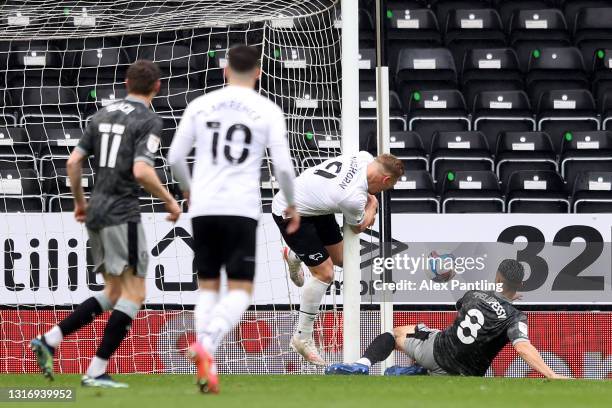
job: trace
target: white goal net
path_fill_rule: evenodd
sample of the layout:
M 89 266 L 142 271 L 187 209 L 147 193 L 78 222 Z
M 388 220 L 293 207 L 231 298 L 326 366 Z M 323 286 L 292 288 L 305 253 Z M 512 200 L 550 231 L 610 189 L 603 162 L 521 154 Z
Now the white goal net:
M 181 197 L 164 158 L 186 104 L 197 96 L 222 87 L 226 53 L 232 44 L 245 43 L 261 48 L 262 74 L 258 90 L 283 108 L 286 115 L 289 142 L 298 172 L 340 151 L 340 26 L 338 5 L 332 0 L 295 1 L 282 0 L 80 1 L 28 0 L 4 2 L 0 7 L 0 213 L 0 373 L 36 372 L 34 357 L 27 347 L 29 340 L 66 316 L 78 303 L 102 289 L 100 276 L 93 275 L 84 227 L 73 220 L 70 191 L 66 175 L 66 159 L 94 112 L 125 96 L 124 75 L 128 65 L 139 58 L 155 61 L 162 70 L 162 89 L 151 108 L 163 118 L 164 130 L 156 170 L 171 192 Z M 190 224 L 187 216 L 174 226 L 164 220 L 163 206 L 142 192 L 142 218 L 150 251 L 146 303 L 110 365 L 112 372 L 188 372 L 192 369 L 182 352 L 193 338 L 192 310 L 198 285 L 192 263 Z M 270 201 L 277 188 L 268 160 L 262 164 L 261 190 L 264 211 L 258 232 L 256 287 L 252 306 L 237 329 L 226 338 L 217 355 L 222 373 L 286 373 L 310 371 L 287 346 L 297 320 L 300 291 L 289 281 L 281 257 L 281 238 L 269 213 Z M 83 372 L 101 337 L 107 314 L 66 339 L 58 350 L 56 372 Z M 336 306 L 342 274 L 339 270 L 315 327 L 316 342 L 329 362 L 342 359 L 341 314 Z M 83 184 L 87 193 L 95 186 L 96 176 L 86 165 Z

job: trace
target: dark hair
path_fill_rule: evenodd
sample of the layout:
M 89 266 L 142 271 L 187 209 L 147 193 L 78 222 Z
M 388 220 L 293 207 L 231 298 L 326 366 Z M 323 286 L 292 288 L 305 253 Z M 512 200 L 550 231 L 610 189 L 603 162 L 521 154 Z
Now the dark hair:
M 247 73 L 258 67 L 260 53 L 256 47 L 244 45 L 237 45 L 230 48 L 228 52 L 228 65 L 235 73 Z
M 160 78 L 160 71 L 157 65 L 150 61 L 146 60 L 138 60 L 130 65 L 126 74 L 126 80 L 128 80 L 127 89 L 129 94 L 130 93 L 141 95 L 148 95 L 153 92 L 155 84 Z
M 504 280 L 504 285 L 507 285 L 509 289 L 516 289 L 520 288 L 524 278 L 524 269 L 523 265 L 519 262 L 515 260 L 511 259 L 504 259 L 501 263 L 498 269 L 498 272 Z

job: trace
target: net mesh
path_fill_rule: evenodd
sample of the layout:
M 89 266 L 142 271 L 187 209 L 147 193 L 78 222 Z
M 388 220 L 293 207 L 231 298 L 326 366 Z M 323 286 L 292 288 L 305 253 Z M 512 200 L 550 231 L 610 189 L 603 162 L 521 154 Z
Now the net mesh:
M 261 48 L 262 70 L 259 91 L 282 107 L 286 115 L 291 152 L 298 172 L 340 151 L 340 36 L 337 5 L 331 1 L 64 1 L 33 1 L 6 2 L 0 8 L 0 207 L 0 241 L 5 249 L 4 267 L 6 272 L 0 287 L 3 308 L 15 308 L 19 336 L 0 335 L 0 372 L 15 361 L 23 361 L 21 371 L 30 371 L 35 358 L 25 347 L 30 338 L 60 319 L 78 303 L 102 289 L 102 278 L 93 274 L 86 233 L 70 214 L 73 208 L 65 162 L 93 113 L 125 97 L 124 74 L 130 63 L 140 58 L 155 61 L 162 71 L 162 87 L 151 108 L 163 118 L 164 126 L 156 169 L 161 180 L 174 195 L 181 198 L 166 161 L 167 151 L 186 105 L 197 96 L 223 87 L 227 50 L 232 44 L 245 43 Z M 141 372 L 187 372 L 192 369 L 181 353 L 192 333 L 190 310 L 196 299 L 197 283 L 192 264 L 190 225 L 186 219 L 173 226 L 165 221 L 162 203 L 141 192 L 143 224 L 151 250 L 145 311 L 138 316 L 129 346 L 133 355 L 125 367 Z M 230 373 L 267 373 L 312 372 L 287 346 L 298 316 L 293 310 L 300 298 L 300 291 L 288 280 L 281 254 L 282 240 L 269 213 L 271 200 L 277 189 L 269 158 L 262 163 L 261 192 L 264 213 L 258 230 L 257 271 L 254 305 L 220 349 L 221 372 Z M 329 362 L 341 359 L 336 284 L 323 303 L 328 312 L 316 323 L 315 339 Z M 67 338 L 62 348 L 73 351 L 60 354 L 59 372 L 68 367 L 86 368 L 86 357 L 103 334 L 96 324 Z M 83 184 L 87 195 L 96 183 L 91 163 L 84 165 Z M 139 365 L 140 358 L 150 352 L 161 365 Z M 163 334 L 155 330 L 163 322 Z

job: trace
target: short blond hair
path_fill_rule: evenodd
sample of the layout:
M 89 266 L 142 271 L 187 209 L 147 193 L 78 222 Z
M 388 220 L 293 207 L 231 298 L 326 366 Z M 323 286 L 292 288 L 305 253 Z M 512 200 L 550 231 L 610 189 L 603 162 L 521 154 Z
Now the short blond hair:
M 375 160 L 381 165 L 384 170 L 385 174 L 389 175 L 397 179 L 401 177 L 404 173 L 404 164 L 401 160 L 394 156 L 390 154 L 385 153 L 377 156 Z

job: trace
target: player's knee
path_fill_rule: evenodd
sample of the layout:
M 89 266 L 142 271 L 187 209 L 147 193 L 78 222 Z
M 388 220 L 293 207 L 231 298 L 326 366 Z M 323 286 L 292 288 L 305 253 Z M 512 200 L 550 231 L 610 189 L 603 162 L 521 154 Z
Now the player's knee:
M 113 286 L 111 287 L 107 287 L 105 288 L 105 292 L 106 296 L 112 305 L 114 306 L 117 302 L 120 297 L 122 292 L 120 287 Z
M 395 338 L 396 345 L 396 349 L 403 350 L 406 339 L 408 335 L 414 333 L 414 325 L 410 325 L 406 326 L 398 326 L 393 329 L 393 334 Z
M 316 278 L 323 282 L 328 283 L 332 283 L 334 276 L 334 264 L 330 257 L 320 264 L 314 267 L 309 268 L 312 275 Z
M 138 277 L 134 276 L 130 276 L 124 280 L 121 290 L 121 297 L 128 299 L 133 302 L 141 305 L 144 301 L 146 296 L 146 291 L 145 282 L 143 278 Z

